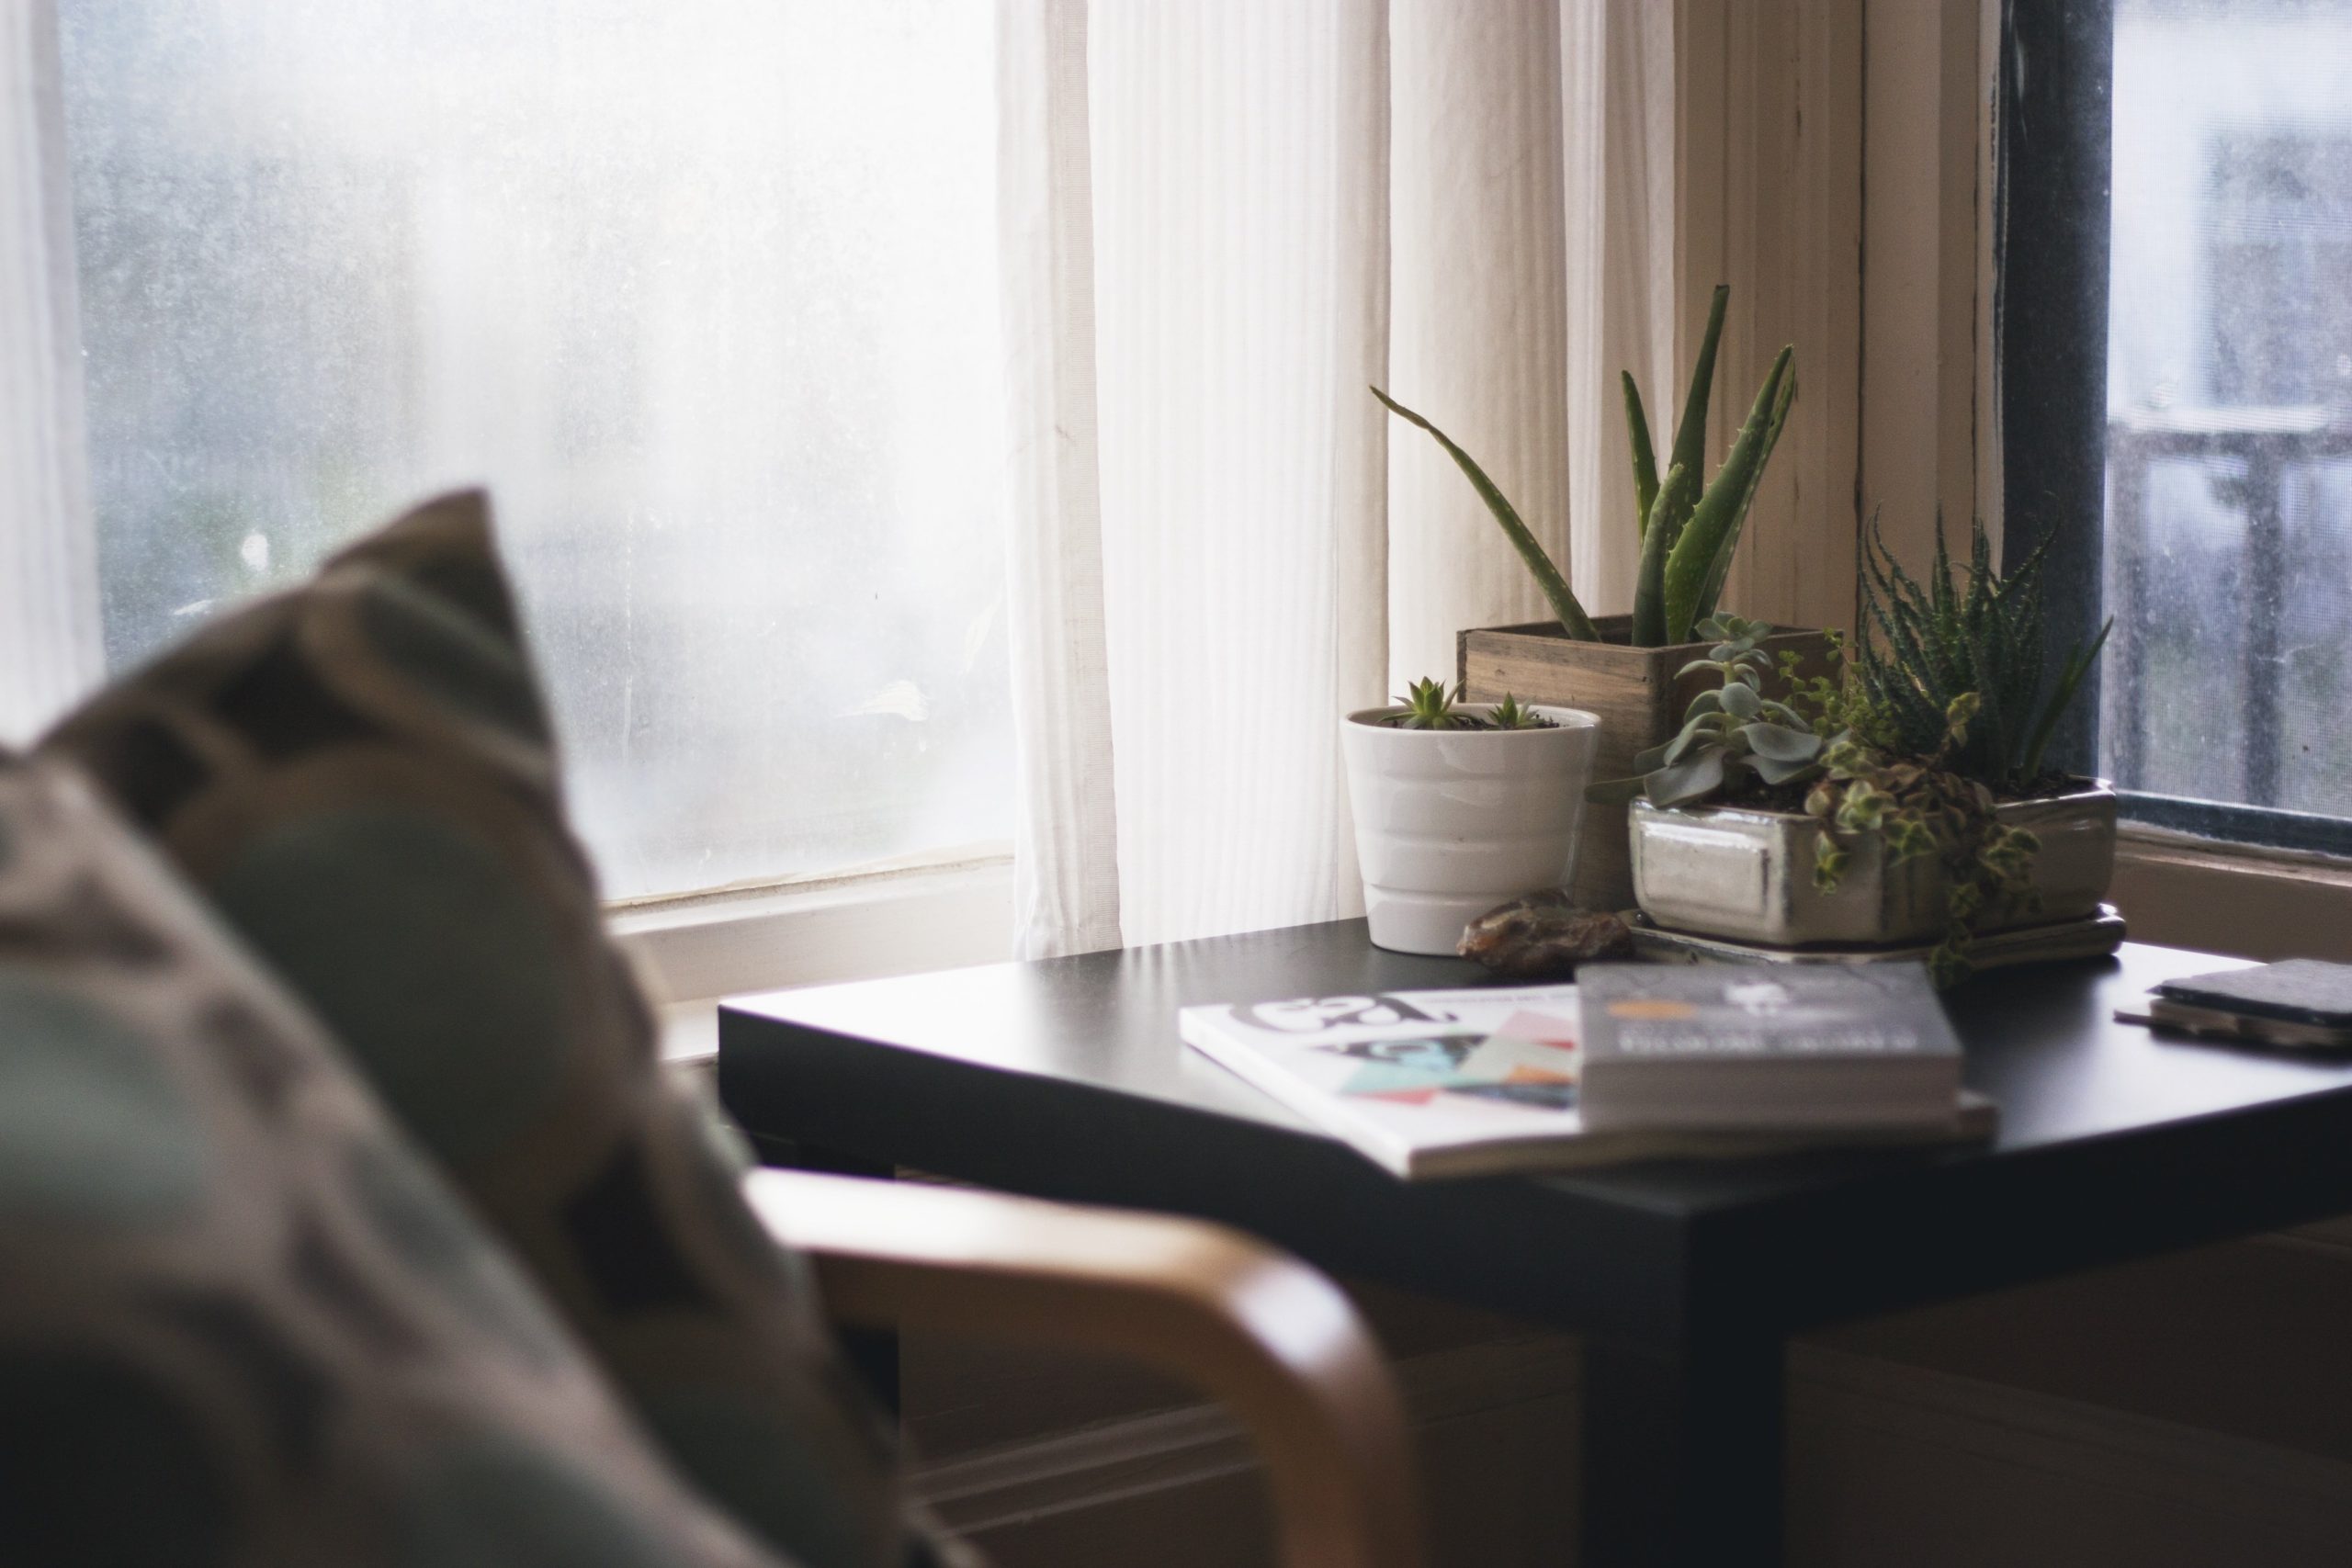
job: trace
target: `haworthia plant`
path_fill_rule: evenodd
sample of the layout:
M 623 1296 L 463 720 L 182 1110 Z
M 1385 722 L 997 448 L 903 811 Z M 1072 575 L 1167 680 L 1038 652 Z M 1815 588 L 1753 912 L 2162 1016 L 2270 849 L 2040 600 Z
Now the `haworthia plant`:
M 1706 330 L 1662 479 L 1638 389 L 1629 371 L 1621 374 L 1635 491 L 1636 529 L 1641 542 L 1630 640 L 1637 647 L 1661 647 L 1689 641 L 1696 626 L 1713 616 L 1745 521 L 1796 393 L 1792 348 L 1778 355 L 1748 418 L 1712 482 L 1703 482 L 1705 432 L 1713 374 L 1729 288 L 1719 285 L 1712 299 Z M 1471 457 L 1434 424 L 1374 387 L 1372 392 L 1391 412 L 1430 434 L 1460 467 L 1522 558 L 1571 639 L 1600 640 L 1592 623 L 1558 569 L 1502 492 Z
M 2046 679 L 2041 575 L 2052 541 L 2047 538 L 2006 575 L 1996 571 L 1982 519 L 1973 520 L 1965 586 L 1958 582 L 1939 514 L 1932 567 L 1924 584 L 1910 576 L 1885 546 L 1874 515 L 1863 539 L 1863 637 L 1851 656 L 1851 669 L 1886 734 L 1879 738 L 1891 748 L 1923 754 L 1940 743 L 1939 728 L 1951 704 L 1964 694 L 1976 699 L 1973 721 L 1951 752 L 1951 771 L 1998 791 L 2023 789 L 2041 778 L 2049 738 L 2096 662 L 2112 623 L 2065 654 L 2053 680 Z

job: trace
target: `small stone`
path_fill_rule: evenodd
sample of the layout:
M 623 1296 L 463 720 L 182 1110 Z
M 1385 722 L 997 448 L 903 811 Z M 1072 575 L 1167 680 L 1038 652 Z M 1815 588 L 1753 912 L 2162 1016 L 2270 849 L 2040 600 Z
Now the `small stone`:
M 1498 976 L 1523 981 L 1570 977 L 1580 963 L 1631 957 L 1633 951 L 1632 931 L 1618 914 L 1576 908 L 1564 890 L 1550 890 L 1527 896 L 1487 912 L 1466 927 L 1456 952 L 1480 963 Z

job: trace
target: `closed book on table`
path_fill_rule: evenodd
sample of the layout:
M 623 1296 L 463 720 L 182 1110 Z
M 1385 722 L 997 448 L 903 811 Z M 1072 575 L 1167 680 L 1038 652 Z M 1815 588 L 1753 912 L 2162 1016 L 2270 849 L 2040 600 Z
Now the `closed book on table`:
M 1823 1132 L 1925 1126 L 1949 1121 L 1961 1081 L 1960 1048 L 1924 966 L 1912 962 L 1860 964 L 1692 965 L 1599 964 L 1580 969 L 1581 1111 L 1589 1130 L 1634 1130 Z

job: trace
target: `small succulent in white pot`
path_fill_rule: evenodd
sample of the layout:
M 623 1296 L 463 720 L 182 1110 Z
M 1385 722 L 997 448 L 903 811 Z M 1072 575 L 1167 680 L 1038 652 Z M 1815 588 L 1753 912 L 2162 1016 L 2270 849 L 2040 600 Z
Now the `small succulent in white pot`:
M 1469 921 L 1518 896 L 1564 885 L 1573 866 L 1600 721 L 1585 710 L 1521 704 L 1510 696 L 1496 704 L 1463 704 L 1439 682 L 1425 679 L 1394 705 L 1350 713 L 1342 722 L 1342 745 L 1373 942 L 1384 948 L 1408 953 L 1453 954 Z

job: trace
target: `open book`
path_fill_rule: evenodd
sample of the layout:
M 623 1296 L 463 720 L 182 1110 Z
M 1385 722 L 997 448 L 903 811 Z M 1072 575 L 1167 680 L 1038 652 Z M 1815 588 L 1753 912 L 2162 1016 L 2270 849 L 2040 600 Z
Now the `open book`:
M 1990 1135 L 1996 1122 L 1992 1103 L 1962 1091 L 1948 1124 L 1859 1132 L 1587 1132 L 1578 1111 L 1577 989 L 1573 984 L 1545 987 L 1403 992 L 1185 1008 L 1179 1013 L 1184 1041 L 1406 1179 L 1579 1167 L 1651 1158 L 1754 1155 L 1818 1145 L 1960 1139 Z

